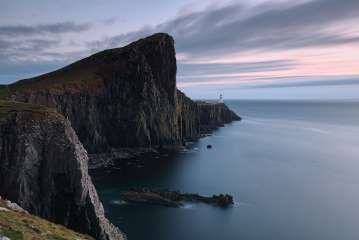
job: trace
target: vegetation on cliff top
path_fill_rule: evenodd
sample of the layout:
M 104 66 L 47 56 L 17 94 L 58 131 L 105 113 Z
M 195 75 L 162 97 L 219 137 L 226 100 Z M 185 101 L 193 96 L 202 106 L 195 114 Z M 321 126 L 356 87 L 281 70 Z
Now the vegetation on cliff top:
M 10 93 L 9 87 L 6 85 L 0 85 L 0 99 L 4 99 L 8 97 Z
M 80 91 L 96 92 L 104 86 L 104 81 L 109 77 L 113 78 L 113 76 L 105 76 L 115 69 L 123 69 L 126 73 L 128 59 L 131 54 L 132 57 L 131 51 L 136 51 L 140 48 L 144 51 L 152 51 L 152 48 L 147 45 L 160 44 L 165 39 L 173 41 L 172 37 L 164 33 L 158 33 L 144 39 L 141 39 L 126 46 L 120 48 L 108 49 L 94 54 L 55 71 L 31 78 L 21 80 L 9 85 L 0 85 L 0 99 L 5 99 L 10 93 L 17 92 L 47 91 L 59 93 L 68 92 L 82 92 Z
M 27 103 L 12 101 L 8 101 L 0 100 L 0 120 L 1 120 L 6 117 L 9 113 L 15 112 L 19 112 L 38 113 L 48 113 L 57 114 L 57 112 L 53 109 L 37 105 L 35 105 Z
M 13 210 L 8 207 L 4 200 L 0 200 L 0 236 L 5 236 L 13 240 L 26 240 L 28 239 L 45 240 L 92 240 L 94 239 L 86 235 L 80 234 L 68 229 L 63 226 L 55 224 L 35 216 L 22 212 L 18 212 Z

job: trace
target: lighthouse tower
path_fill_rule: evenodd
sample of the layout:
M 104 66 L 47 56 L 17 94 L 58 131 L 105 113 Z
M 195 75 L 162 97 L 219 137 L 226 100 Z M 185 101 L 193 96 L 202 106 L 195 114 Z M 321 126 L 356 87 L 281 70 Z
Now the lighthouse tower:
M 219 98 L 218 103 L 224 103 L 222 94 L 220 94 Z

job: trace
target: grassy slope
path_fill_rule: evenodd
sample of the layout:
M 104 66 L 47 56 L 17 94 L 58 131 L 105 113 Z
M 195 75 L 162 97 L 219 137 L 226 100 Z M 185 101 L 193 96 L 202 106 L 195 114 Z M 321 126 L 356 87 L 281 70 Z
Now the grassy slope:
M 18 102 L 12 101 L 8 101 L 0 100 L 0 121 L 4 119 L 9 113 L 14 112 L 25 112 L 37 114 L 42 114 L 47 113 L 55 115 L 59 114 L 53 109 L 35 105 L 27 103 Z
M 0 85 L 0 99 L 4 99 L 12 93 L 17 92 L 48 91 L 56 93 L 71 92 L 83 92 L 81 91 L 95 92 L 104 85 L 103 80 L 107 77 L 113 78 L 113 75 L 108 76 L 105 74 L 112 74 L 114 66 L 117 70 L 122 68 L 125 73 L 127 67 L 126 63 L 130 58 L 128 52 L 136 46 L 145 46 L 153 44 L 154 41 L 159 41 L 169 35 L 160 33 L 143 39 L 141 39 L 126 46 L 119 48 L 110 49 L 99 52 L 81 60 L 75 62 L 58 70 L 32 78 L 21 80 L 9 85 Z
M 108 66 L 111 61 L 113 55 L 112 52 L 117 50 L 106 50 L 73 63 L 58 70 L 35 77 L 21 80 L 9 85 L 0 85 L 0 99 L 4 99 L 4 96 L 9 93 L 18 91 L 22 92 L 35 91 L 42 91 L 47 90 L 61 93 L 64 91 L 68 91 L 77 92 L 83 90 L 90 90 L 96 89 L 102 85 L 102 77 L 97 72 L 99 68 Z
M 0 200 L 0 236 L 4 236 L 8 237 L 12 240 L 71 240 L 94 240 L 91 237 L 77 233 L 73 231 L 68 229 L 63 226 L 55 224 L 40 218 L 29 214 L 17 212 L 9 209 L 3 200 Z
M 7 98 L 10 92 L 9 87 L 6 85 L 0 85 L 0 99 L 4 99 Z

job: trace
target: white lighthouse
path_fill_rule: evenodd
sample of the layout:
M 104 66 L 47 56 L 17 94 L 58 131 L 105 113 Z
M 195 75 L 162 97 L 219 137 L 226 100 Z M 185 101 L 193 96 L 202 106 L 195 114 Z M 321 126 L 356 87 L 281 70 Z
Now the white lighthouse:
M 224 103 L 222 94 L 220 94 L 219 97 L 218 103 Z

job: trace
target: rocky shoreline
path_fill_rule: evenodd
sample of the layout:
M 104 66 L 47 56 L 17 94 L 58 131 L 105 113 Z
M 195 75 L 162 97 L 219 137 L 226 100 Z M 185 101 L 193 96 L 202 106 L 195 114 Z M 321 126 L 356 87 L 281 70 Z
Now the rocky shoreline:
M 221 207 L 228 207 L 234 204 L 233 197 L 228 194 L 224 194 L 214 195 L 209 197 L 200 195 L 196 193 L 182 193 L 178 191 L 166 191 L 152 190 L 143 188 L 141 189 L 134 189 L 127 191 L 121 193 L 122 200 L 129 202 L 136 203 L 145 204 L 158 205 L 170 207 L 179 207 L 183 206 L 184 202 L 195 202 L 208 204 Z
M 0 86 L 0 195 L 18 204 L 30 213 L 60 224 L 100 240 L 117 240 L 125 238 L 119 229 L 111 224 L 105 216 L 104 210 L 88 172 L 89 165 L 94 168 L 114 166 L 116 159 L 132 158 L 144 153 L 155 152 L 159 149 L 183 147 L 184 142 L 195 140 L 216 128 L 232 121 L 240 120 L 239 116 L 232 111 L 223 103 L 207 103 L 193 101 L 176 88 L 177 65 L 173 38 L 166 33 L 158 33 L 130 44 L 125 47 L 105 50 L 76 62 L 56 71 L 32 78 L 18 81 L 12 84 Z M 181 195 L 180 197 L 204 202 L 211 200 L 198 195 Z

